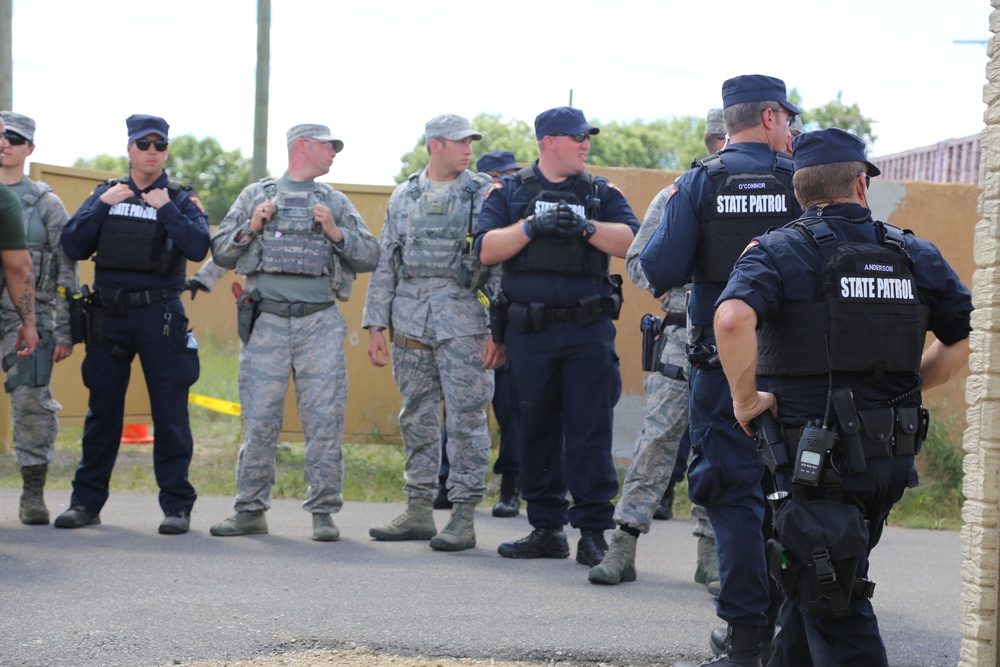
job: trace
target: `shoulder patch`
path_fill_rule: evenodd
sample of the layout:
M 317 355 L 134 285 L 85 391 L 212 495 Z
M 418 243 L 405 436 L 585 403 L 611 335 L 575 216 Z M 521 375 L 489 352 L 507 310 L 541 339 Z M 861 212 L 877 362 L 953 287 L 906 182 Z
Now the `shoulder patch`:
M 493 182 L 493 183 L 487 191 L 484 197 L 484 199 L 488 198 L 493 191 L 496 190 L 502 189 L 502 183 L 498 180 Z
M 613 183 L 609 181 L 608 180 L 607 185 L 608 187 L 617 191 L 623 194 L 620 188 Z
M 672 185 L 669 193 L 668 193 L 666 201 L 669 201 L 671 197 L 679 191 L 679 189 L 675 183 L 674 185 Z
M 740 256 L 741 257 L 749 250 L 754 247 L 759 245 L 759 240 L 758 242 L 755 238 L 747 245 L 741 253 Z
M 203 214 L 206 212 L 197 195 L 192 194 L 188 196 L 188 200 L 194 204 Z

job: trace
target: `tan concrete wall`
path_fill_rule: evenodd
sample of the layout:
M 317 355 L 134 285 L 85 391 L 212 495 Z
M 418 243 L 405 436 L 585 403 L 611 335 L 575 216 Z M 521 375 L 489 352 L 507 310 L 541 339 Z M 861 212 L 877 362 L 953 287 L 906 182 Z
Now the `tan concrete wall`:
M 983 151 L 979 187 L 978 213 L 981 217 L 975 228 L 974 258 L 976 269 L 973 279 L 973 301 L 977 311 L 973 313 L 972 353 L 966 396 L 968 403 L 968 427 L 964 436 L 964 495 L 962 541 L 963 560 L 960 617 L 960 667 L 998 665 L 997 638 L 998 576 L 1000 568 L 1000 435 L 1000 326 L 1000 221 L 997 214 L 1000 209 L 1000 53 L 996 33 L 1000 32 L 1000 0 L 993 0 L 990 26 L 992 34 L 988 48 L 987 83 L 984 89 L 984 100 L 988 105 L 985 128 L 981 136 Z
M 937 243 L 965 281 L 970 281 L 973 269 L 972 236 L 977 218 L 975 185 L 877 182 L 872 183 L 872 207 L 877 215 L 895 224 L 912 229 Z M 367 361 L 367 333 L 359 328 L 368 279 L 364 273 L 357 281 L 351 301 L 342 306 L 349 328 L 345 346 L 350 384 L 345 437 L 350 441 L 397 439 L 398 393 L 388 368 L 376 369 Z M 623 398 L 616 412 L 616 450 L 626 449 L 640 427 L 644 405 L 639 354 L 641 339 L 638 322 L 644 312 L 657 312 L 658 304 L 649 293 L 637 289 L 625 278 L 625 304 L 618 325 L 617 345 L 623 375 Z M 238 354 L 239 345 L 235 330 L 235 305 L 229 287 L 239 277 L 230 272 L 210 295 L 202 293 L 192 302 L 183 296 L 196 336 L 208 335 L 229 340 L 232 354 Z M 610 178 L 627 196 L 640 220 L 654 195 L 673 181 L 679 173 L 653 170 L 594 168 L 594 173 Z M 48 181 L 61 196 L 72 213 L 106 174 L 34 163 L 31 177 Z M 64 407 L 62 418 L 66 424 L 81 423 L 86 411 L 87 393 L 80 380 L 79 367 L 84 351 L 80 349 L 56 368 L 54 392 Z M 379 235 L 391 186 L 334 184 L 349 196 L 375 235 Z M 148 404 L 140 370 L 136 361 L 127 401 L 127 421 L 148 421 Z M 957 424 L 956 434 L 964 427 L 963 381 L 958 379 L 945 389 L 927 392 L 931 404 L 946 400 Z M 283 437 L 291 439 L 302 436 L 291 392 L 286 398 L 286 420 Z M 92 280 L 92 262 L 81 262 L 81 278 L 88 283 Z M 613 271 L 625 275 L 624 260 L 617 259 L 612 262 Z M 9 434 L 9 417 L 0 414 L 2 433 Z M 193 273 L 198 267 L 192 263 L 188 273 Z

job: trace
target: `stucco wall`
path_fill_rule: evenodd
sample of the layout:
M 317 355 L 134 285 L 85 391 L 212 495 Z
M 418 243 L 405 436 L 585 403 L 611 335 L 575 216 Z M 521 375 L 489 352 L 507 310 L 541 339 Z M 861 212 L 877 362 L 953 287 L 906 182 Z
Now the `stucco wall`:
M 978 216 L 976 212 L 977 187 L 971 185 L 881 181 L 872 182 L 871 205 L 877 216 L 910 229 L 938 244 L 966 282 L 973 274 L 972 235 Z M 359 328 L 368 279 L 364 273 L 357 281 L 351 301 L 342 307 L 349 327 L 345 345 L 350 383 L 345 437 L 350 441 L 398 439 L 396 420 L 400 398 L 387 368 L 374 369 L 367 360 L 367 333 Z M 625 278 L 625 304 L 617 325 L 618 333 L 616 343 L 623 375 L 623 396 L 616 410 L 615 451 L 618 457 L 628 457 L 645 411 L 639 353 L 641 341 L 638 321 L 645 312 L 658 312 L 658 303 L 649 293 L 638 290 Z M 230 353 L 238 354 L 238 341 L 235 331 L 235 306 L 229 287 L 239 277 L 232 273 L 224 277 L 212 294 L 200 293 L 193 302 L 183 296 L 196 336 L 212 335 L 230 341 Z M 610 178 L 627 196 L 640 220 L 655 194 L 672 183 L 679 173 L 654 170 L 595 168 L 591 171 Z M 95 172 L 33 163 L 31 177 L 49 181 L 72 213 L 105 175 Z M 57 366 L 53 392 L 64 407 L 61 416 L 64 424 L 81 423 L 86 411 L 87 393 L 80 380 L 79 367 L 84 351 L 78 348 L 71 358 Z M 379 235 L 391 186 L 335 184 L 350 197 L 375 235 Z M 928 392 L 929 403 L 936 404 L 946 400 L 958 435 L 964 427 L 963 379 L 958 379 L 946 388 Z M 141 373 L 136 361 L 127 401 L 127 421 L 148 421 L 148 405 Z M 297 438 L 301 431 L 290 392 L 286 402 L 285 438 Z M 4 413 L 0 415 L 0 433 L 9 434 L 9 409 L 3 401 Z M 92 281 L 92 262 L 81 262 L 82 281 Z M 617 259 L 612 262 L 612 271 L 625 275 L 624 260 Z M 197 270 L 197 265 L 189 264 L 189 274 Z

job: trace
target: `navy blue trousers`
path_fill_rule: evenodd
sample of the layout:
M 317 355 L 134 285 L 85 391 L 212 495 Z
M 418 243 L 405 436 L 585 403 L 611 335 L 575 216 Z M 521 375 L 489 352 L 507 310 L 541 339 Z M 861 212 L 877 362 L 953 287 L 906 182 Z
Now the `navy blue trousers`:
M 522 495 L 526 501 L 529 521 L 534 528 L 558 529 L 569 523 L 578 529 L 603 530 L 614 528 L 612 499 L 618 488 L 612 453 L 613 409 L 621 394 L 621 378 L 618 358 L 614 346 L 615 329 L 609 317 L 582 328 L 572 323 L 549 323 L 543 332 L 522 333 L 509 324 L 505 336 L 506 351 L 511 363 L 513 405 L 521 425 L 520 464 Z M 573 499 L 572 508 L 565 497 L 568 489 Z
M 159 503 L 164 511 L 175 509 L 191 511 L 197 495 L 188 478 L 188 470 L 194 448 L 188 413 L 188 390 L 198 378 L 200 370 L 197 350 L 187 347 L 187 320 L 180 299 L 170 301 L 129 308 L 122 314 L 114 315 L 99 307 L 94 310 L 95 315 L 103 319 L 102 329 L 105 340 L 113 342 L 139 356 L 148 391 L 154 431 L 153 458 L 155 477 L 160 488 Z M 82 367 L 82 379 L 90 393 L 82 440 L 82 457 L 74 477 L 71 504 L 85 506 L 90 512 L 100 512 L 108 498 L 110 480 L 119 449 L 124 418 L 125 398 L 130 376 L 132 354 L 125 360 L 117 359 L 105 345 L 88 344 Z M 168 335 L 164 335 L 164 324 L 168 325 Z
M 754 441 L 736 425 L 729 385 L 721 368 L 706 370 L 692 367 L 690 386 L 690 415 L 689 426 L 693 452 L 688 471 L 689 497 L 695 503 L 704 506 L 714 529 L 721 586 L 716 605 L 719 617 L 731 624 L 765 626 L 773 589 L 767 571 L 764 543 L 765 499 L 762 484 L 765 470 Z

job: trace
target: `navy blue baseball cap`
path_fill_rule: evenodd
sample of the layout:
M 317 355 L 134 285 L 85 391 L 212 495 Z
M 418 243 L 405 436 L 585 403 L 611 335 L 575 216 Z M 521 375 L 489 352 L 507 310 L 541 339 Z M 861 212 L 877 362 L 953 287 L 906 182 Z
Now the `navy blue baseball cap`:
M 792 114 L 800 114 L 801 110 L 787 100 L 785 83 L 780 79 L 764 75 L 743 75 L 726 80 L 722 86 L 723 107 L 728 107 L 738 103 L 775 100 L 783 107 Z
M 485 154 L 478 159 L 477 164 L 477 170 L 480 172 L 504 172 L 521 169 L 517 163 L 514 154 L 509 151 L 494 151 Z
M 145 137 L 151 134 L 157 134 L 167 141 L 169 125 L 163 118 L 142 114 L 135 114 L 126 119 L 128 134 L 128 140 L 131 142 Z
M 544 111 L 537 116 L 534 123 L 535 127 L 536 139 L 540 139 L 545 136 L 560 135 L 574 135 L 584 133 L 592 135 L 599 133 L 600 129 L 589 124 L 581 110 L 570 107 L 559 107 Z
M 854 134 L 837 128 L 829 128 L 801 134 L 793 138 L 793 166 L 795 170 L 810 166 L 844 162 L 861 162 L 865 164 L 868 176 L 878 176 L 882 171 L 866 159 L 864 142 Z

